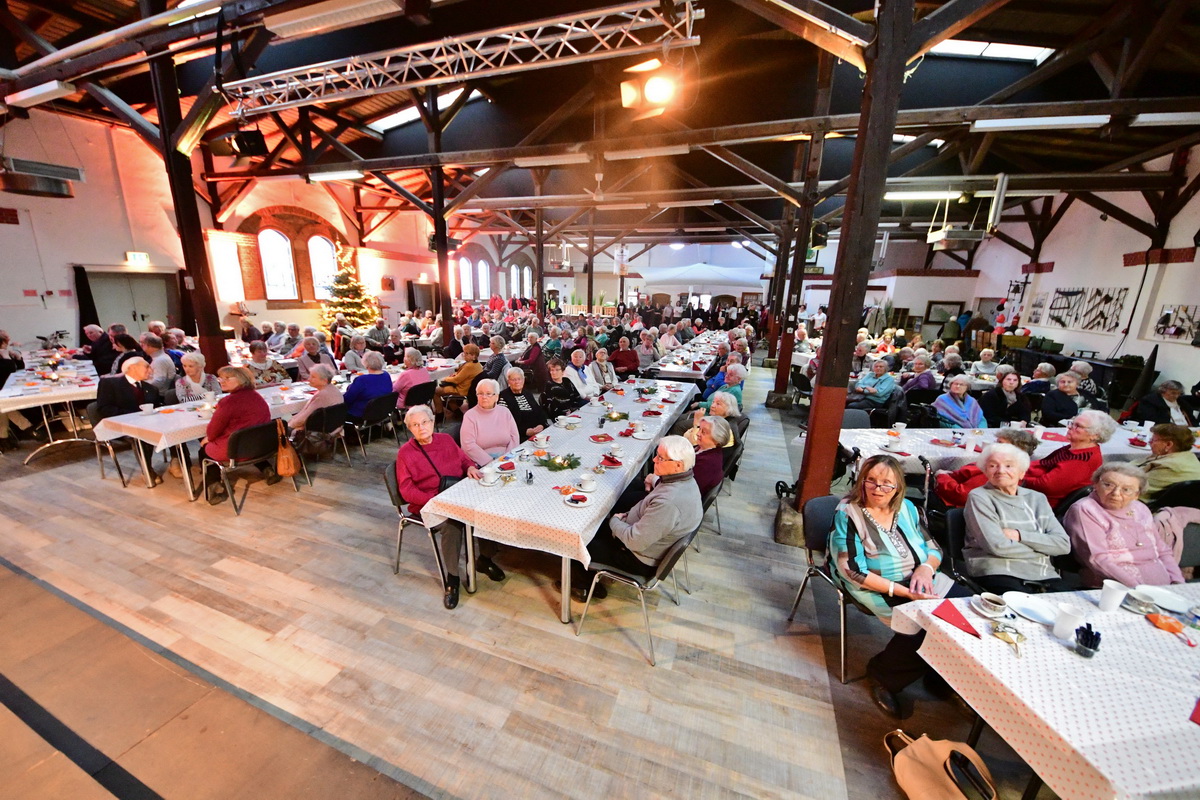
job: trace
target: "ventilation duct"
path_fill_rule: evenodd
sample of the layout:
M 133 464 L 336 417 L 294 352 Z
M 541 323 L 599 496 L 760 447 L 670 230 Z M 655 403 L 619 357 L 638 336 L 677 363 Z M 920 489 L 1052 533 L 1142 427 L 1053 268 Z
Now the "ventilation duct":
M 265 27 L 280 38 L 296 37 L 358 25 L 402 14 L 406 15 L 419 24 L 428 20 L 430 0 L 328 0 L 288 11 L 267 15 L 264 20 Z
M 58 178 L 8 171 L 0 172 L 0 191 L 21 195 L 52 198 L 74 198 L 73 187 L 71 181 Z

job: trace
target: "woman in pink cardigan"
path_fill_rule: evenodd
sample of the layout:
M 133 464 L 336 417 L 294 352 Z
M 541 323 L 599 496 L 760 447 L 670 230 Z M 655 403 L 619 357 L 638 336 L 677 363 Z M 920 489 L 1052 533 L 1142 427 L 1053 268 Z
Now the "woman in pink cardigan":
M 460 432 L 460 439 L 463 450 L 476 465 L 481 466 L 514 449 L 520 442 L 520 436 L 514 419 L 508 408 L 498 405 L 499 386 L 496 380 L 483 379 L 476 386 L 477 404 L 464 414 Z

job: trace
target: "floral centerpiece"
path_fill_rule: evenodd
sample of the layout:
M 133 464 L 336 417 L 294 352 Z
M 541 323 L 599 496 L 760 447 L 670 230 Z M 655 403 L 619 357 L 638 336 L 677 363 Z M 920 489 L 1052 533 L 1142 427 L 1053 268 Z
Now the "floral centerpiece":
M 573 453 L 556 456 L 548 456 L 537 459 L 536 463 L 540 466 L 544 467 L 551 471 L 559 471 L 578 468 L 581 463 L 581 459 Z
M 611 421 L 617 421 L 629 419 L 628 413 L 614 410 L 611 410 L 602 416 Z
M 653 386 L 642 387 L 638 387 L 637 391 L 639 395 L 647 396 L 656 394 L 658 390 L 657 386 Z

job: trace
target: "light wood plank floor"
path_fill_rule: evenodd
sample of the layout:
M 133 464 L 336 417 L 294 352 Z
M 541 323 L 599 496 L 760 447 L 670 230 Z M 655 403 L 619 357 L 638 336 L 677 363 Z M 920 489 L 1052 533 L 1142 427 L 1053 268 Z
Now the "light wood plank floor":
M 678 606 L 662 595 L 650 599 L 658 667 L 648 665 L 637 596 L 619 587 L 593 607 L 582 637 L 556 619 L 557 558 L 505 549 L 498 559 L 510 576 L 501 586 L 487 580 L 453 612 L 443 610 L 428 541 L 420 529 L 408 529 L 400 575 L 390 571 L 396 521 L 379 473 L 394 456 L 394 444 L 369 446 L 370 464 L 317 464 L 312 488 L 255 483 L 241 518 L 228 507 L 187 503 L 179 480 L 153 490 L 101 480 L 85 449 L 23 468 L 10 456 L 0 466 L 0 557 L 277 713 L 415 789 L 444 797 L 847 797 L 847 786 L 825 655 L 810 596 L 791 628 L 783 620 L 801 573 L 802 551 L 773 543 L 774 482 L 790 478 L 780 415 L 760 405 L 771 379 L 757 367 L 746 390 L 752 421 L 747 456 L 732 496 L 720 500 L 724 536 L 705 531 L 690 558 L 691 591 Z M 869 780 L 884 798 L 896 792 L 883 764 Z

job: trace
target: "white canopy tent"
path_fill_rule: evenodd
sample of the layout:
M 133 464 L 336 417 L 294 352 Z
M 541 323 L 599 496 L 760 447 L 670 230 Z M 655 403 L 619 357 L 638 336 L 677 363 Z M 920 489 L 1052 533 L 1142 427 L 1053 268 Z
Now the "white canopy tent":
M 643 291 L 647 293 L 662 292 L 673 294 L 690 291 L 694 294 L 730 294 L 736 296 L 745 291 L 763 291 L 764 283 L 761 277 L 762 271 L 760 267 L 725 267 L 704 263 L 695 263 L 690 265 L 660 268 L 642 268 L 638 270 L 644 275 Z

